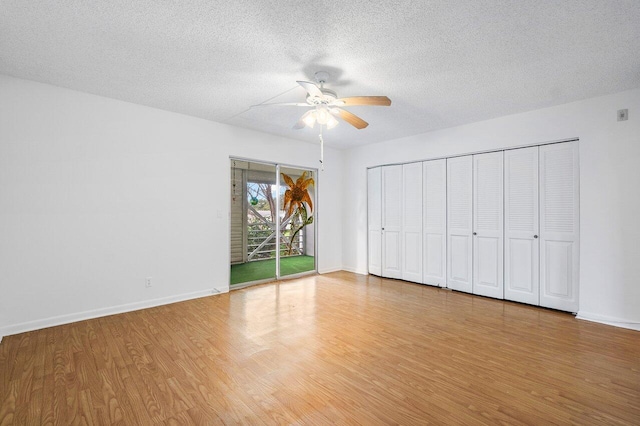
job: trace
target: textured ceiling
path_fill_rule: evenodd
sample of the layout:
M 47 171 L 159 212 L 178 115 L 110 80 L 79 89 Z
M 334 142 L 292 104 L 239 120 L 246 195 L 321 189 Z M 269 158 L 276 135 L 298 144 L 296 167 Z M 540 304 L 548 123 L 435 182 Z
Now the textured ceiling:
M 317 142 L 317 131 L 290 129 L 305 109 L 296 107 L 273 107 L 248 110 L 251 105 L 266 102 L 303 101 L 305 92 L 294 83 L 299 79 L 311 80 L 315 71 L 326 70 L 332 75 L 327 87 L 336 90 L 340 96 L 387 95 L 393 100 L 391 107 L 353 107 L 349 110 L 371 123 L 367 129 L 357 130 L 344 123 L 325 133 L 326 144 L 342 148 L 371 143 L 640 87 L 640 4 L 639 0 L 433 1 L 301 1 L 121 0 L 101 1 L 79 0 L 0 0 L 0 73 L 51 84 L 303 140 Z

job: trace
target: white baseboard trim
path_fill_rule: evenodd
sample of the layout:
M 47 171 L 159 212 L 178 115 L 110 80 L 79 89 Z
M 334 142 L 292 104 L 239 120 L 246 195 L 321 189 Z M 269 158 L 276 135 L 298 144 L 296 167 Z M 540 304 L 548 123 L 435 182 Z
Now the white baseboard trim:
M 342 270 L 349 272 L 355 273 L 361 275 L 368 275 L 368 272 L 369 271 L 356 268 L 347 267 L 343 267 Z
M 7 326 L 0 328 L 0 337 L 66 324 L 91 319 L 149 308 L 175 303 L 198 298 L 229 292 L 228 286 L 223 288 L 216 288 L 160 298 L 130 303 L 87 311 L 41 319 Z
M 596 314 L 591 313 L 582 311 L 579 311 L 576 317 L 577 319 L 609 325 L 633 330 L 640 331 L 640 322 L 631 321 L 624 319 Z
M 320 270 L 319 268 L 318 273 L 321 274 L 326 274 L 334 272 L 338 272 L 343 270 L 344 269 L 340 267 L 337 267 L 333 268 L 327 268 Z

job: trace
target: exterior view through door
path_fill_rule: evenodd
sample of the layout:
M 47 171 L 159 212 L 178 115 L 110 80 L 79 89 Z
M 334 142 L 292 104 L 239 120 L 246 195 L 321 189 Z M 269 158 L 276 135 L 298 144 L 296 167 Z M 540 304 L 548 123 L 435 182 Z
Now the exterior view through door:
M 231 263 L 230 285 L 236 285 L 268 281 L 283 277 L 312 273 L 316 272 L 315 243 L 315 215 L 317 207 L 315 201 L 316 171 L 274 164 L 256 162 L 232 158 L 230 171 L 231 175 L 231 215 L 230 255 Z

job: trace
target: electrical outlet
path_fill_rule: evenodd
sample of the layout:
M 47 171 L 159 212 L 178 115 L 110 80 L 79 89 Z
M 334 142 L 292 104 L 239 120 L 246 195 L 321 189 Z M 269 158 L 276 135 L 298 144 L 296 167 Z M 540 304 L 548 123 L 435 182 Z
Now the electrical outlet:
M 152 285 L 152 277 L 147 277 L 145 280 L 145 287 L 151 287 Z
M 617 111 L 617 121 L 624 121 L 628 120 L 628 109 L 622 109 Z

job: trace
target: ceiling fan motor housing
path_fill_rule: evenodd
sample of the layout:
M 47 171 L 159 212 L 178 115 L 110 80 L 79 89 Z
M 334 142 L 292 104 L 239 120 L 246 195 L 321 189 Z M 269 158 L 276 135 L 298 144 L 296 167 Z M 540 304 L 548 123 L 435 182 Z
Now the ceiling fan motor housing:
M 328 72 L 324 71 L 319 71 L 314 74 L 316 81 L 318 84 L 322 84 L 326 83 L 329 79 L 330 76 Z
M 333 102 L 338 98 L 336 92 L 325 88 L 319 88 L 323 95 L 322 97 L 318 96 L 313 96 L 307 93 L 306 101 L 311 105 L 325 105 L 329 104 Z

